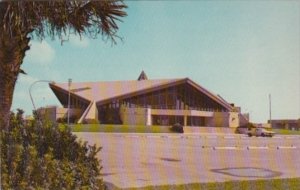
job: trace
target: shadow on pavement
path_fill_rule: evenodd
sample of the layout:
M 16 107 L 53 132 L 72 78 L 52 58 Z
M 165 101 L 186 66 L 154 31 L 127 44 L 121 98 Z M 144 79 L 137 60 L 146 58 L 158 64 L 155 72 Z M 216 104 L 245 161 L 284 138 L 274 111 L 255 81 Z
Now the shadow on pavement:
M 107 176 L 114 175 L 116 173 L 101 173 L 100 176 Z
M 120 188 L 119 188 L 112 183 L 108 182 L 106 182 L 104 181 L 105 186 L 104 189 L 107 190 L 120 190 Z
M 160 158 L 161 160 L 171 162 L 179 162 L 182 160 L 171 158 Z
M 219 173 L 226 175 L 237 177 L 241 177 L 256 178 L 271 178 L 278 177 L 282 175 L 282 173 L 277 171 L 273 171 L 268 169 L 263 168 L 247 167 L 235 167 L 233 168 L 229 168 L 215 169 L 211 169 L 212 172 Z

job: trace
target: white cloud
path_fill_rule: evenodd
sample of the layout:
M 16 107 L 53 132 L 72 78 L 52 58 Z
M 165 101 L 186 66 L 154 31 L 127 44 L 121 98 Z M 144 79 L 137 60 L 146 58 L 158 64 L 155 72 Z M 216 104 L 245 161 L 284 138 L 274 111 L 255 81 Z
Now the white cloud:
M 35 64 L 44 65 L 50 64 L 53 60 L 55 56 L 55 51 L 45 40 L 41 42 L 33 41 L 30 42 L 30 49 L 28 52 L 27 57 L 27 61 Z
M 77 35 L 75 36 L 76 35 L 71 35 L 69 38 L 69 43 L 70 41 L 71 45 L 76 46 L 74 47 L 84 48 L 89 46 L 89 41 L 86 37 L 85 39 L 84 36 L 81 36 L 81 37 Z

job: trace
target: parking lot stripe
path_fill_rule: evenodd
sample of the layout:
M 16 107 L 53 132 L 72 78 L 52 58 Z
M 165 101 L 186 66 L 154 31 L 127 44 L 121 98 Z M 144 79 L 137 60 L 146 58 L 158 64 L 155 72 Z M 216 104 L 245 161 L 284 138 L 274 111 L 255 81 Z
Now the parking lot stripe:
M 165 136 L 153 135 L 149 135 L 145 137 L 150 138 L 160 138 Z
M 183 138 L 183 136 L 166 136 L 169 138 Z
M 236 150 L 237 148 L 238 147 L 234 147 L 230 146 L 232 147 L 213 147 L 213 150 Z
M 289 139 L 295 139 L 297 137 L 293 136 L 289 136 L 285 138 Z
M 236 137 L 232 136 L 224 136 L 224 139 L 234 139 Z
M 197 139 L 201 137 L 199 136 L 187 136 L 187 138 Z
M 269 147 L 265 146 L 247 146 L 248 151 L 250 149 L 269 149 Z
M 206 136 L 206 138 L 214 139 L 218 137 L 216 136 Z
M 139 138 L 139 136 L 137 135 L 127 135 L 124 137 L 129 138 Z
M 277 146 L 277 149 L 296 149 L 298 147 L 291 145 L 293 146 Z

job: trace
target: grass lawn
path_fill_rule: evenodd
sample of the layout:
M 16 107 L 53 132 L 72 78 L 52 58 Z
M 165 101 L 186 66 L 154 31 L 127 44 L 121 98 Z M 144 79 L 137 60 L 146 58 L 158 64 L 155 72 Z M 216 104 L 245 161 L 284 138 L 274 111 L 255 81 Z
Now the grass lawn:
M 234 181 L 218 183 L 195 183 L 191 184 L 175 185 L 150 186 L 139 188 L 130 188 L 128 189 L 137 190 L 170 190 L 168 189 L 176 190 L 189 189 L 202 190 L 200 189 L 207 190 L 299 190 L 300 188 L 300 178 L 292 178 L 288 179 L 277 179 L 261 180 L 239 181 Z
M 273 129 L 271 130 L 277 133 L 277 134 L 286 135 L 300 135 L 300 131 L 294 131 L 296 130 L 292 131 L 294 130 L 282 129 Z
M 72 124 L 74 125 L 70 125 L 73 132 L 97 132 L 118 133 L 174 133 L 169 130 L 170 126 L 155 126 L 135 125 L 119 125 L 91 124 Z M 295 131 L 284 129 L 271 129 L 278 134 L 283 135 L 300 135 L 300 131 Z M 59 124 L 60 127 L 63 128 L 65 127 L 65 124 Z
M 71 128 L 73 132 L 98 132 L 117 133 L 171 133 L 171 132 L 167 126 L 149 126 L 139 125 L 135 126 L 129 125 L 114 125 L 86 124 L 74 124 L 76 125 L 71 125 Z M 60 123 L 60 127 L 64 127 L 64 125 Z

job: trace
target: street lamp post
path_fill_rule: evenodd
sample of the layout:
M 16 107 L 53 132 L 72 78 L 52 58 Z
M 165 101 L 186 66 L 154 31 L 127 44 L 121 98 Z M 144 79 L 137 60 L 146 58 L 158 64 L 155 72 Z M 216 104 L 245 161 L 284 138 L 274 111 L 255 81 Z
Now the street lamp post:
M 39 114 L 40 113 L 36 112 L 36 109 L 33 98 L 32 97 L 31 91 L 33 86 L 37 83 L 45 82 L 46 83 L 55 83 L 54 81 L 44 80 L 39 80 L 34 82 L 30 85 L 29 89 L 29 93 L 30 97 L 34 110 L 35 113 L 38 121 L 40 125 L 42 124 L 40 118 Z
M 37 83 L 45 82 L 46 83 L 54 83 L 54 81 L 44 80 L 39 80 L 34 82 L 30 85 L 29 90 L 29 92 L 30 98 L 35 112 L 36 110 L 36 109 L 33 98 L 32 97 L 31 91 L 33 86 Z
M 70 120 L 70 89 L 72 81 L 73 80 L 69 78 L 68 81 L 68 110 L 67 114 L 68 112 L 67 117 L 67 122 L 69 126 Z

